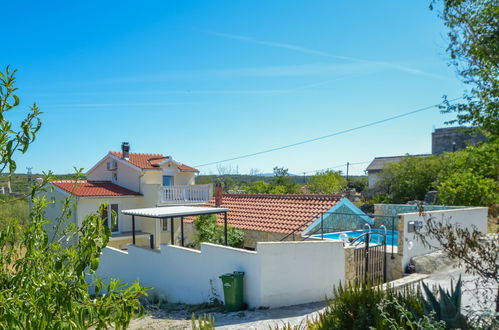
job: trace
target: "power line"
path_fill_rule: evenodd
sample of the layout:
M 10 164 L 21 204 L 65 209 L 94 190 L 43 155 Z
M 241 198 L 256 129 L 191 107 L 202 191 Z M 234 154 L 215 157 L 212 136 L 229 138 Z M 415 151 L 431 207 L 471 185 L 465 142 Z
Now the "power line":
M 380 124 L 389 121 L 404 117 L 434 108 L 441 104 L 435 104 L 430 106 L 429 106 L 401 114 L 365 124 L 359 126 L 318 137 L 301 141 L 294 143 L 261 151 L 243 155 L 218 161 L 211 162 L 197 165 L 194 167 L 200 167 L 212 165 L 241 159 L 272 152 L 296 146 L 317 141 L 331 137 L 347 133 L 364 128 Z M 461 97 L 450 100 L 448 102 L 453 102 L 463 98 Z

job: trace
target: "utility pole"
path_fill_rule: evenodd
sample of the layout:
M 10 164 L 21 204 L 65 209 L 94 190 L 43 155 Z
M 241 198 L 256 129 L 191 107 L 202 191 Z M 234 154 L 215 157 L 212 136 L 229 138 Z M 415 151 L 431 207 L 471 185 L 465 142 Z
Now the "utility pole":
M 307 172 L 303 172 L 303 184 L 306 184 L 306 175 L 305 177 L 306 173 Z
M 349 167 L 350 163 L 348 161 L 347 163 L 346 178 L 347 182 L 349 179 Z

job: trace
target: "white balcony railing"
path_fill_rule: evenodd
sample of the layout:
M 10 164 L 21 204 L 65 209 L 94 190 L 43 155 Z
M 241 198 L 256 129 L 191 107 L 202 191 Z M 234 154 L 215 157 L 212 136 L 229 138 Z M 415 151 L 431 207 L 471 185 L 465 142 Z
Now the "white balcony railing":
M 164 186 L 160 187 L 159 195 L 159 199 L 160 203 L 200 203 L 209 201 L 212 196 L 212 184 L 202 184 L 200 185 L 192 185 L 170 186 Z

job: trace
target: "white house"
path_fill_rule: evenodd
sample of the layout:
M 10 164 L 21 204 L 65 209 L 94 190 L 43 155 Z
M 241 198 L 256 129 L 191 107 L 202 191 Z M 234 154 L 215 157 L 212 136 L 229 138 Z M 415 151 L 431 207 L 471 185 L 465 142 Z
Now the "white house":
M 47 199 L 55 202 L 46 209 L 46 216 L 50 219 L 55 219 L 60 213 L 60 203 L 68 196 L 74 196 L 74 207 L 70 221 L 80 226 L 86 215 L 96 212 L 102 203 L 108 203 L 108 223 L 112 233 L 110 246 L 124 247 L 131 242 L 132 221 L 130 216 L 122 214 L 121 210 L 165 206 L 205 204 L 212 197 L 212 185 L 195 185 L 195 176 L 199 171 L 192 167 L 176 161 L 172 157 L 158 154 L 129 153 L 129 143 L 122 143 L 122 152 L 110 152 L 93 166 L 86 174 L 87 180 L 72 181 L 68 180 L 50 182 L 54 188 L 44 193 Z M 161 242 L 165 243 L 170 235 L 171 228 L 168 221 L 151 221 L 145 218 L 137 217 L 135 227 L 137 240 L 136 244 L 149 247 L 158 247 Z M 117 223 L 111 223 L 111 209 L 117 213 Z

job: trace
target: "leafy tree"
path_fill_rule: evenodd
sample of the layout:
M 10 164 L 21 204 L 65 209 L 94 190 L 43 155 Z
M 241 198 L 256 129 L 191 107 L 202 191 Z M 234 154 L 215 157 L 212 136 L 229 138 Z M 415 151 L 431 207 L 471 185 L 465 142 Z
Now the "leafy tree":
M 208 242 L 210 243 L 223 245 L 225 238 L 224 231 L 224 227 L 218 224 L 216 215 L 210 214 L 208 215 L 202 215 L 195 218 L 194 222 L 194 226 L 197 230 L 196 239 L 196 244 L 203 242 Z M 228 231 L 227 229 L 228 239 L 228 245 L 232 247 L 241 248 L 244 246 L 244 232 L 232 226 L 228 225 Z
M 497 138 L 499 134 L 499 88 L 498 84 L 499 70 L 499 26 L 498 22 L 499 12 L 496 0 L 442 0 L 443 8 L 439 11 L 439 15 L 448 29 L 449 44 L 447 50 L 450 56 L 450 64 L 454 67 L 464 83 L 470 87 L 463 96 L 464 101 L 453 105 L 446 97 L 443 108 L 443 112 L 457 112 L 457 119 L 449 123 L 469 124 L 479 127 L 491 136 Z M 430 8 L 433 8 L 437 1 L 432 1 Z
M 464 206 L 491 205 L 497 202 L 497 183 L 495 180 L 488 178 L 484 178 L 471 172 L 465 172 L 461 173 L 454 173 L 443 182 L 438 185 L 438 202 L 447 205 L 460 205 Z
M 138 299 L 146 290 L 136 283 L 127 287 L 116 280 L 112 280 L 107 284 L 93 276 L 99 264 L 99 257 L 110 238 L 110 232 L 99 213 L 86 216 L 81 227 L 69 222 L 73 208 L 72 201 L 69 197 L 63 201 L 61 218 L 55 219 L 47 219 L 44 214 L 44 209 L 51 203 L 42 198 L 36 197 L 41 188 L 33 185 L 30 195 L 32 206 L 29 225 L 20 226 L 12 221 L 0 230 L 0 329 L 63 329 L 106 328 L 110 326 L 117 328 L 126 328 L 133 316 L 137 313 L 141 314 L 143 309 Z M 38 108 L 34 104 L 17 131 L 12 122 L 7 119 L 7 114 L 15 110 L 21 101 L 15 94 L 15 72 L 8 69 L 0 73 L 0 172 L 7 168 L 11 174 L 16 168 L 14 157 L 17 151 L 25 154 L 41 126 Z M 55 235 L 50 238 L 45 227 L 53 225 Z M 50 171 L 43 179 L 42 187 L 52 178 Z M 92 286 L 95 294 L 89 294 Z M 12 200 L 2 201 L 11 204 Z
M 348 181 L 349 181 L 348 185 L 355 189 L 357 192 L 361 192 L 367 189 L 368 187 L 368 177 L 366 176 L 359 176 L 355 177 L 350 177 Z
M 274 176 L 270 180 L 270 182 L 266 182 L 262 180 L 256 181 L 246 186 L 240 188 L 247 193 L 277 194 L 296 194 L 300 193 L 300 186 L 292 180 L 288 173 L 288 169 L 281 167 L 274 167 Z
M 397 163 L 388 164 L 382 172 L 377 186 L 381 193 L 389 196 L 392 203 L 405 203 L 410 200 L 423 200 L 426 193 L 434 188 L 441 164 L 440 159 L 436 156 L 422 157 L 414 156 L 410 156 Z
M 248 193 L 257 193 L 263 194 L 270 193 L 271 188 L 270 184 L 262 180 L 259 180 L 248 186 L 242 187 L 243 190 Z
M 438 202 L 449 205 L 476 205 L 490 206 L 498 202 L 499 174 L 499 140 L 491 140 L 476 146 L 472 146 L 460 151 L 437 156 L 421 157 L 409 157 L 398 163 L 389 164 L 382 173 L 378 185 L 379 194 L 374 197 L 375 200 L 393 203 L 404 203 L 410 200 L 422 200 L 427 192 L 434 189 L 438 191 Z
M 125 328 L 136 313 L 142 314 L 143 308 L 138 299 L 146 291 L 137 282 L 127 287 L 116 280 L 111 280 L 107 285 L 99 278 L 91 278 L 91 285 L 86 281 L 98 268 L 100 254 L 109 241 L 110 233 L 109 228 L 103 224 L 103 218 L 98 214 L 93 214 L 86 217 L 79 229 L 74 223 L 61 227 L 56 240 L 51 241 L 44 226 L 49 223 L 44 214 L 44 210 L 50 203 L 43 199 L 33 198 L 32 221 L 28 228 L 9 226 L 0 233 L 0 324 L 0 328 L 21 329 L 80 329 L 93 327 L 104 328 L 111 326 L 118 328 Z M 71 215 L 71 203 L 69 197 L 64 203 L 63 212 L 65 218 L 60 221 L 68 220 Z M 95 294 L 90 294 L 90 287 L 95 287 Z M 70 244 L 77 239 L 78 244 Z
M 478 311 L 472 311 L 471 319 L 485 321 L 480 314 L 486 313 L 489 303 L 495 300 L 495 312 L 499 314 L 499 264 L 497 263 L 499 247 L 499 241 L 495 237 L 484 238 L 482 233 L 473 228 L 463 228 L 460 224 L 452 223 L 447 219 L 438 218 L 430 214 L 425 213 L 423 207 L 420 211 L 425 220 L 423 228 L 416 232 L 417 238 L 422 244 L 431 249 L 440 249 L 451 259 L 457 261 L 458 266 L 464 266 L 465 272 L 479 277 L 472 282 L 475 286 L 474 293 L 480 297 L 478 301 L 484 309 L 476 313 Z M 489 321 L 491 330 L 499 325 L 496 316 L 492 316 Z M 482 328 L 490 328 L 486 326 Z
M 331 170 L 327 170 L 319 173 L 311 177 L 308 182 L 308 186 L 309 190 L 313 193 L 320 194 L 330 194 L 339 193 L 344 191 L 347 185 L 347 180 L 342 176 L 340 172 L 336 172 Z
M 20 103 L 20 100 L 16 93 L 17 89 L 15 86 L 16 80 L 15 74 L 18 70 L 10 70 L 8 66 L 3 73 L 0 70 L 0 174 L 7 168 L 12 175 L 16 169 L 16 163 L 14 160 L 14 154 L 17 152 L 26 153 L 31 143 L 34 142 L 37 133 L 41 127 L 41 122 L 39 116 L 41 113 L 35 102 L 29 111 L 16 129 L 14 122 L 8 119 L 6 116 L 16 110 Z
M 278 194 L 296 194 L 300 192 L 299 185 L 294 182 L 289 175 L 287 168 L 275 166 L 273 170 L 274 175 L 271 180 L 271 188 L 270 192 Z

